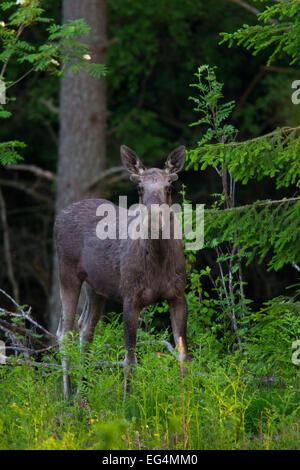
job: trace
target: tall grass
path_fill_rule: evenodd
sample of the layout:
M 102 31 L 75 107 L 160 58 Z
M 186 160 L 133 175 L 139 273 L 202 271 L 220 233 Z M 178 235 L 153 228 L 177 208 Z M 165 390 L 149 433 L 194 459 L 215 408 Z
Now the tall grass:
M 47 367 L 35 367 L 29 364 L 0 367 L 0 449 L 225 449 L 299 449 L 300 413 L 299 404 L 300 392 L 296 374 L 282 383 L 273 382 L 267 385 L 249 372 L 249 359 L 243 361 L 240 355 L 232 353 L 223 354 L 213 350 L 213 342 L 208 339 L 207 334 L 200 334 L 192 346 L 191 362 L 183 367 L 170 352 L 163 348 L 161 341 L 167 339 L 167 332 L 156 335 L 139 331 L 138 361 L 132 380 L 132 392 L 125 395 L 122 369 L 116 364 L 124 358 L 122 327 L 115 321 L 100 327 L 82 365 L 80 358 L 77 335 L 69 349 L 73 390 L 73 399 L 69 402 L 63 401 L 61 370 L 56 367 L 49 369 L 49 364 L 57 365 L 57 358 L 43 357 Z M 80 393 L 75 394 L 79 385 Z

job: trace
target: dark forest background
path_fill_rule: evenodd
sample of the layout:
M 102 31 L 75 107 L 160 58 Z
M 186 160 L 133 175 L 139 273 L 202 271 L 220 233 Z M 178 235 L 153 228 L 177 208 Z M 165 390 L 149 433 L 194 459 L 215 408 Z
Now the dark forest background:
M 235 44 L 230 50 L 226 44 L 220 45 L 220 33 L 234 31 L 244 24 L 257 24 L 255 8 L 239 1 L 218 0 L 214 2 L 167 0 L 110 0 L 103 2 L 65 0 L 64 2 L 52 0 L 45 5 L 49 16 L 57 23 L 73 18 L 83 17 L 93 30 L 87 41 L 91 45 L 92 57 L 107 65 L 107 74 L 99 80 L 88 77 L 85 71 L 72 79 L 62 79 L 42 71 L 30 74 L 9 92 L 17 99 L 10 105 L 12 117 L 1 122 L 0 141 L 17 139 L 26 143 L 27 147 L 21 152 L 26 165 L 34 165 L 48 174 L 21 168 L 1 169 L 0 183 L 5 201 L 10 236 L 12 265 L 20 303 L 31 305 L 33 314 L 42 323 L 49 324 L 51 306 L 57 310 L 57 298 L 51 301 L 51 292 L 57 275 L 53 254 L 53 226 L 55 213 L 69 202 L 91 196 L 102 196 L 117 202 L 119 194 L 127 194 L 132 202 L 137 200 L 136 190 L 120 166 L 120 145 L 125 144 L 133 148 L 148 166 L 162 166 L 170 150 L 181 144 L 193 149 L 203 134 L 203 127 L 188 125 L 196 120 L 193 105 L 189 98 L 196 68 L 203 63 L 217 66 L 218 80 L 224 82 L 224 100 L 236 100 L 231 122 L 240 129 L 238 140 L 256 137 L 269 132 L 278 126 L 295 125 L 299 122 L 300 108 L 291 103 L 291 83 L 299 74 L 296 68 L 290 69 L 288 59 L 281 58 L 271 66 L 265 66 L 269 50 L 256 56 Z M 287 266 L 278 271 L 267 270 L 268 258 L 261 263 L 253 260 L 244 273 L 246 296 L 252 299 L 257 309 L 265 301 L 286 292 L 286 287 L 295 281 L 295 268 Z M 179 180 L 186 185 L 186 197 L 194 203 L 211 204 L 211 194 L 221 192 L 221 185 L 211 167 L 203 171 L 185 171 Z M 239 186 L 237 205 L 270 198 L 280 199 L 286 196 L 285 189 L 276 190 L 273 180 L 266 178 Z M 0 285 L 5 291 L 13 293 L 6 264 L 2 239 L 0 246 Z M 27 39 L 39 45 L 47 37 L 43 23 L 36 23 L 24 34 Z M 197 254 L 197 266 L 217 269 L 211 249 L 205 249 Z M 7 80 L 14 80 L 28 69 L 12 59 L 7 70 Z

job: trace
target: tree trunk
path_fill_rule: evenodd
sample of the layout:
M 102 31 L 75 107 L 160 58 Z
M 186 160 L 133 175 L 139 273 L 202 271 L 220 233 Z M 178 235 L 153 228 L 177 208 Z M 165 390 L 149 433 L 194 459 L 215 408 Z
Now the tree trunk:
M 70 75 L 61 80 L 60 97 L 60 133 L 56 207 L 56 214 L 69 204 L 86 198 L 99 197 L 103 191 L 102 187 L 91 187 L 91 182 L 95 179 L 95 175 L 100 175 L 105 166 L 106 144 L 106 120 L 107 116 L 106 101 L 106 89 L 104 76 L 100 80 L 90 77 L 85 71 L 75 75 Z M 83 17 L 91 29 L 89 37 L 82 39 L 88 44 L 92 62 L 106 64 L 106 0 L 63 0 L 63 22 Z M 52 294 L 50 309 L 49 327 L 52 332 L 56 331 L 61 308 L 60 301 L 56 253 L 54 249 L 53 264 L 53 271 Z

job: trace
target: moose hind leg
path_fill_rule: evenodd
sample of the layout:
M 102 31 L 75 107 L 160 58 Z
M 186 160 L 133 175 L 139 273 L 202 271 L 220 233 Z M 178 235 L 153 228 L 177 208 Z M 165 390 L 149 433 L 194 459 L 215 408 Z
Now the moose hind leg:
M 73 330 L 77 305 L 81 287 L 81 283 L 75 278 L 73 283 L 69 281 L 66 287 L 61 281 L 60 289 L 60 293 L 62 305 L 62 314 L 58 328 L 57 335 L 60 347 L 60 351 L 62 356 L 62 367 L 64 372 L 63 376 L 63 380 L 64 396 L 67 400 L 70 396 L 70 378 L 67 372 L 69 368 L 69 363 L 68 359 L 65 354 L 64 342 L 65 342 L 68 333 Z
M 80 335 L 80 339 L 81 351 L 84 352 L 86 348 L 87 343 L 91 343 L 93 340 L 96 326 L 98 322 L 103 314 L 105 305 L 105 298 L 95 292 L 93 288 L 87 284 L 85 284 L 86 298 L 84 308 L 78 323 Z
M 87 350 L 88 344 L 93 342 L 94 335 L 96 326 L 102 315 L 104 311 L 105 302 L 105 298 L 99 295 L 87 284 L 85 284 L 85 302 L 83 310 L 78 323 L 79 330 L 80 336 L 80 346 L 81 352 L 83 356 L 82 360 L 84 361 L 85 354 L 84 354 Z M 80 396 L 81 392 L 81 384 L 86 382 L 84 375 L 81 375 L 79 384 L 78 385 L 77 395 Z

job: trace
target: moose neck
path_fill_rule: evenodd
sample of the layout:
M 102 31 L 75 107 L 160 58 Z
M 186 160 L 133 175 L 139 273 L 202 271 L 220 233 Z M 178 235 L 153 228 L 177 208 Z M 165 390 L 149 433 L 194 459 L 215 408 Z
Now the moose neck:
M 173 252 L 173 240 L 171 239 L 164 239 L 161 238 L 157 239 L 149 239 L 143 240 L 144 249 L 146 253 L 146 256 L 150 258 L 150 259 L 154 258 L 158 258 L 161 260 L 171 257 Z
M 173 220 L 171 220 L 170 225 L 170 236 L 164 239 L 161 233 L 158 238 L 151 238 L 150 236 L 146 239 L 141 240 L 141 247 L 145 254 L 147 262 L 157 262 L 159 267 L 163 262 L 168 264 L 174 262 L 176 240 L 174 238 L 174 229 Z
M 155 238 L 150 235 L 146 240 L 142 240 L 144 249 L 146 253 L 146 256 L 149 261 L 153 259 L 154 260 L 159 263 L 166 262 L 170 261 L 171 265 L 174 260 L 175 253 L 176 249 L 175 245 L 177 245 L 175 238 L 174 223 L 174 215 L 175 214 L 171 213 L 169 223 L 169 229 L 166 233 L 163 231 Z

